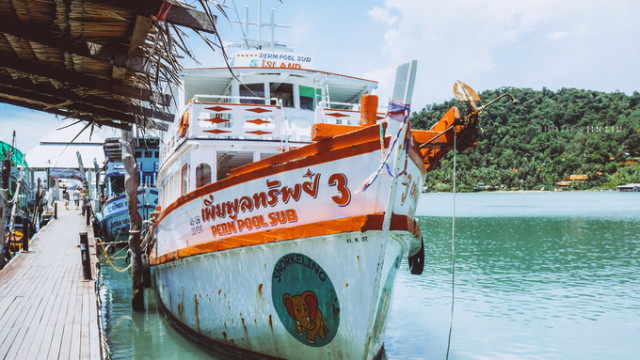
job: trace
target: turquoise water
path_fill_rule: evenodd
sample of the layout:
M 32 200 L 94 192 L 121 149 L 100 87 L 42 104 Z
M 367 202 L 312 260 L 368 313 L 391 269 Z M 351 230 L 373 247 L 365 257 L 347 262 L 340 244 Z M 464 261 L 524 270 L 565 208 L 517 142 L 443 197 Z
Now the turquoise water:
M 451 342 L 450 359 L 640 359 L 640 193 L 480 193 L 456 195 L 455 272 L 455 304 Z M 410 275 L 405 262 L 398 273 L 385 340 L 386 356 L 390 359 L 443 359 L 446 353 L 452 297 L 451 248 L 452 194 L 423 194 L 418 209 L 419 220 L 425 242 L 426 258 L 425 272 L 419 276 Z M 115 359 L 137 358 L 222 359 L 186 339 L 169 325 L 155 310 L 151 294 L 148 314 L 132 314 L 129 303 L 130 286 L 127 276 L 103 267 L 102 297 L 110 346 Z

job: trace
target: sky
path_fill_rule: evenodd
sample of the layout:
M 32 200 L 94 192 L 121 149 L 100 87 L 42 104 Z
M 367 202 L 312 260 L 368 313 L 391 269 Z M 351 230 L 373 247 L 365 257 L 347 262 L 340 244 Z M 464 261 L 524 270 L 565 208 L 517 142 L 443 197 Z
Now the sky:
M 263 23 L 269 21 L 271 8 L 275 8 L 275 23 L 289 25 L 287 29 L 275 29 L 275 39 L 293 48 L 296 53 L 313 57 L 315 69 L 360 77 L 378 81 L 381 103 L 388 99 L 397 66 L 414 58 L 419 62 L 411 110 L 418 111 L 427 105 L 453 99 L 452 87 L 456 80 L 461 80 L 479 92 L 500 87 L 518 87 L 540 89 L 580 88 L 608 92 L 619 91 L 629 94 L 640 90 L 640 7 L 635 0 L 474 0 L 388 0 L 358 1 L 262 0 Z M 17 146 L 25 151 L 36 145 L 39 138 L 56 128 L 62 120 L 44 113 L 0 104 L 0 140 L 10 141 L 13 129 L 17 131 Z M 250 19 L 255 21 L 258 11 L 258 0 L 223 0 L 228 19 L 218 16 L 218 27 L 224 42 L 242 38 L 242 31 L 229 20 L 244 19 L 246 5 L 250 5 Z M 201 66 L 220 66 L 222 59 L 219 52 L 212 52 L 191 34 L 190 44 Z M 263 28 L 262 39 L 269 38 L 271 32 Z M 249 33 L 249 37 L 258 37 L 253 27 Z M 194 62 L 186 61 L 185 67 L 194 66 Z

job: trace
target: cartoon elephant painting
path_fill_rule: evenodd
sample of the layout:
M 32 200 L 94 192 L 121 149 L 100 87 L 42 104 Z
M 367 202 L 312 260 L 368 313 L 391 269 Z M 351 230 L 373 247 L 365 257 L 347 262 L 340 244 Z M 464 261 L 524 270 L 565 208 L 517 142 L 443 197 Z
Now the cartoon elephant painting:
M 292 296 L 286 293 L 283 296 L 283 301 L 289 314 L 294 320 L 296 324 L 296 330 L 299 335 L 303 335 L 303 330 L 306 331 L 307 341 L 314 345 L 317 335 L 323 340 L 327 335 L 329 329 L 325 326 L 322 313 L 318 307 L 318 300 L 316 294 L 310 291 L 305 291 L 300 295 L 296 295 Z

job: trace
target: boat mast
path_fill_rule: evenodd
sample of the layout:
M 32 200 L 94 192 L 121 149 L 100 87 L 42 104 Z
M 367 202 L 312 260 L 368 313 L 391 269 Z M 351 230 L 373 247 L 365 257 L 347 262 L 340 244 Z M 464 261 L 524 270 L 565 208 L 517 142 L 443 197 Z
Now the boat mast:
M 259 0 L 257 21 L 254 22 L 249 20 L 249 6 L 245 6 L 245 17 L 244 21 L 239 20 L 232 20 L 231 23 L 241 25 L 243 29 L 243 36 L 244 38 L 241 44 L 237 43 L 234 43 L 230 45 L 246 49 L 263 49 L 293 51 L 284 45 L 275 43 L 275 28 L 291 28 L 287 25 L 279 24 L 275 23 L 275 9 L 271 7 L 271 12 L 270 21 L 266 23 L 263 23 L 262 18 L 262 1 Z M 262 27 L 270 28 L 270 41 L 262 41 Z M 249 27 L 254 25 L 257 29 L 257 40 L 251 40 L 249 37 Z

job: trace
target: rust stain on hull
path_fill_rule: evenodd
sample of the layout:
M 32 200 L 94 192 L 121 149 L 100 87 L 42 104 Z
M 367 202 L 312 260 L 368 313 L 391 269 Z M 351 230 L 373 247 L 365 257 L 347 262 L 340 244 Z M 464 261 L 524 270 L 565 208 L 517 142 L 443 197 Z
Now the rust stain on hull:
M 194 294 L 194 302 L 195 314 L 196 326 L 198 330 L 199 332 L 200 330 L 198 307 L 199 305 L 198 299 L 196 294 Z

